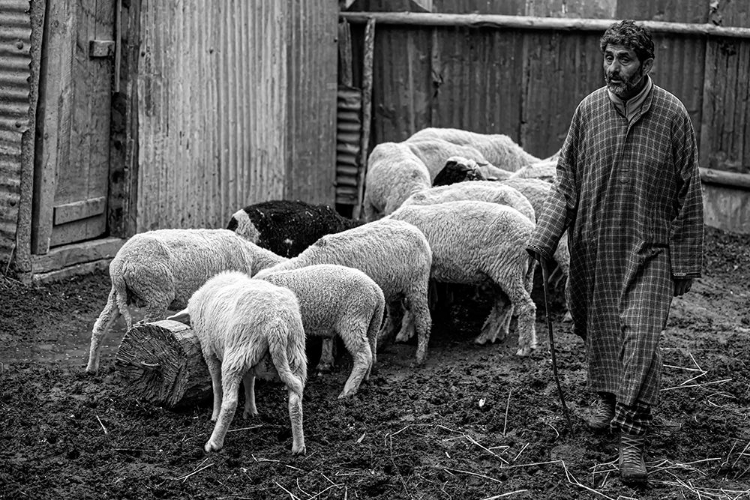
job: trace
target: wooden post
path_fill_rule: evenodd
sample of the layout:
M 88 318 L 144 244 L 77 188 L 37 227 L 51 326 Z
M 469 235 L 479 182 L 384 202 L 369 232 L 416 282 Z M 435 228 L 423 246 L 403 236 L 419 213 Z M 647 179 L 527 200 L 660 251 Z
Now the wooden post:
M 115 362 L 117 368 L 128 382 L 128 390 L 136 396 L 157 405 L 170 409 L 192 406 L 202 402 L 211 400 L 213 393 L 211 379 L 197 338 L 190 327 L 178 322 L 169 320 L 163 320 L 155 322 L 135 325 L 126 333 L 118 350 Z M 256 368 L 256 377 L 263 380 L 281 381 L 268 355 Z
M 371 105 L 373 78 L 374 43 L 375 29 L 375 20 L 371 17 L 367 22 L 365 33 L 365 46 L 364 48 L 362 102 L 362 131 L 360 153 L 360 167 L 358 183 L 357 202 L 353 211 L 353 218 L 358 220 L 361 216 L 364 190 L 365 177 L 367 168 L 367 163 L 371 122 Z

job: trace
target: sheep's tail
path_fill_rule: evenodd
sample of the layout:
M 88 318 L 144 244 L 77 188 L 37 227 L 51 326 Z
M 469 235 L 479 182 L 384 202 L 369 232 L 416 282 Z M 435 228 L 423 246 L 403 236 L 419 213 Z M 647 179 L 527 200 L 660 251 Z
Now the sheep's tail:
M 110 295 L 110 300 L 114 294 L 115 302 L 120 313 L 124 317 L 128 329 L 132 328 L 132 318 L 127 306 L 127 286 L 122 276 L 122 271 L 114 273 L 111 272 L 112 289 Z
M 282 382 L 291 390 L 301 397 L 306 380 L 307 364 L 304 342 L 304 334 L 301 323 L 299 323 L 299 331 L 294 332 L 288 323 L 279 318 L 268 325 L 269 336 L 268 340 L 270 356 Z
M 378 286 L 379 295 L 380 298 L 375 309 L 368 328 L 367 337 L 371 348 L 372 356 L 372 365 L 374 366 L 376 362 L 377 354 L 378 335 L 383 323 L 385 312 L 385 300 L 381 291 Z

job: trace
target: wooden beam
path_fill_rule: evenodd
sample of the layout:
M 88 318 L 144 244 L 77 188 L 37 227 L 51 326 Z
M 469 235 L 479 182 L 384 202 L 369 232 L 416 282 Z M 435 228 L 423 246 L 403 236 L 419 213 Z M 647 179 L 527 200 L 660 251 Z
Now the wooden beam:
M 355 23 L 363 24 L 372 18 L 379 24 L 390 25 L 433 26 L 479 28 L 572 31 L 589 31 L 602 32 L 619 20 L 538 17 L 485 14 L 453 14 L 398 12 L 341 12 L 340 18 Z M 639 24 L 656 33 L 665 33 L 695 35 L 707 35 L 740 38 L 750 38 L 750 28 L 721 27 L 708 23 L 699 24 L 652 21 L 640 21 Z
M 49 250 L 53 221 L 53 206 L 57 187 L 58 165 L 66 164 L 69 160 L 72 119 L 72 105 L 74 98 L 73 65 L 78 27 L 77 16 L 77 2 L 48 2 L 48 10 L 45 20 L 45 36 L 39 85 L 38 117 L 37 124 L 40 132 L 37 136 L 37 149 L 35 157 L 34 192 L 32 207 L 32 232 L 31 249 L 33 254 L 45 254 Z
M 371 123 L 371 101 L 373 81 L 374 40 L 375 34 L 375 20 L 371 18 L 367 23 L 365 31 L 365 41 L 363 67 L 362 112 L 362 132 L 360 150 L 360 167 L 358 183 L 357 202 L 353 210 L 353 219 L 359 219 L 361 214 L 363 200 L 365 176 L 366 175 Z
M 701 180 L 705 183 L 715 184 L 742 189 L 750 189 L 750 174 L 731 172 L 718 170 L 707 168 L 700 168 L 700 172 Z
M 64 269 L 70 267 L 102 260 L 111 260 L 126 240 L 118 238 L 105 238 L 75 244 L 67 245 L 53 249 L 45 255 L 38 255 L 32 256 L 32 266 L 34 274 L 41 274 Z

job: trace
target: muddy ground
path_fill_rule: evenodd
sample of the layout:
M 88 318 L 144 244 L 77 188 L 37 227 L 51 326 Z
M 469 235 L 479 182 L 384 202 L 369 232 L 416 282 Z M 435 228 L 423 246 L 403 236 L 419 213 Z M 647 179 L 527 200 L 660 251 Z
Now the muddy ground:
M 155 407 L 132 393 L 114 368 L 114 355 L 125 328 L 121 323 L 104 350 L 101 373 L 94 377 L 84 374 L 91 327 L 106 300 L 110 279 L 103 273 L 43 286 L 25 287 L 7 278 L 0 282 L 0 498 L 120 498 L 461 499 L 567 499 L 571 498 L 730 499 L 750 497 L 750 238 L 707 229 L 705 274 L 686 297 L 674 299 L 672 315 L 663 339 L 665 365 L 662 396 L 648 448 L 649 486 L 637 490 L 621 485 L 616 468 L 616 438 L 591 435 L 582 424 L 592 397 L 586 390 L 582 343 L 563 321 L 559 293 L 552 307 L 561 382 L 574 427 L 568 432 L 554 379 L 539 287 L 533 295 L 540 306 L 536 331 L 543 344 L 530 358 L 517 358 L 514 337 L 496 345 L 478 346 L 471 343 L 481 324 L 486 303 L 472 304 L 467 295 L 448 314 L 436 319 L 426 366 L 413 367 L 414 345 L 393 345 L 378 355 L 378 373 L 351 400 L 336 399 L 351 368 L 345 356 L 334 373 L 323 377 L 311 376 L 304 394 L 306 456 L 293 458 L 285 390 L 277 383 L 258 381 L 255 391 L 261 418 L 244 422 L 239 411 L 222 452 L 206 455 L 202 447 L 212 431 L 209 404 L 176 412 Z

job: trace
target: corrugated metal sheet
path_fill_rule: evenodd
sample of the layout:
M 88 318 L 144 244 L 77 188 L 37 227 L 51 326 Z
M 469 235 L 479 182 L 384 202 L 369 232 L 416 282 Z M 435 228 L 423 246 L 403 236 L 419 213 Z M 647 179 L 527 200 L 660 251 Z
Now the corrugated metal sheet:
M 233 212 L 249 204 L 289 196 L 313 202 L 333 202 L 335 153 L 336 4 L 320 9 L 307 2 L 185 0 L 181 2 L 144 1 L 141 8 L 142 57 L 139 78 L 139 163 L 137 231 L 171 227 L 224 227 Z
M 290 23 L 288 50 L 288 93 L 289 129 L 288 156 L 284 195 L 288 199 L 297 199 L 312 203 L 332 204 L 334 199 L 336 148 L 335 136 L 336 118 L 338 45 L 336 40 L 338 32 L 338 4 L 329 0 L 295 0 L 289 3 L 288 16 Z
M 361 117 L 362 97 L 360 89 L 341 86 L 338 91 L 337 114 L 336 184 L 336 203 L 347 205 L 356 205 L 358 196 L 359 174 L 359 158 L 361 147 L 361 141 L 362 124 Z
M 137 220 L 137 231 L 174 227 L 224 227 L 233 212 L 250 203 L 283 196 L 286 151 L 287 65 L 287 2 L 263 2 L 191 0 L 177 3 L 148 0 L 142 4 L 142 61 L 139 79 L 139 169 Z
M 14 248 L 18 218 L 18 209 L 20 198 L 22 135 L 29 127 L 29 94 L 31 33 L 30 2 L 26 0 L 0 0 L 0 262 L 4 263 L 8 261 Z

